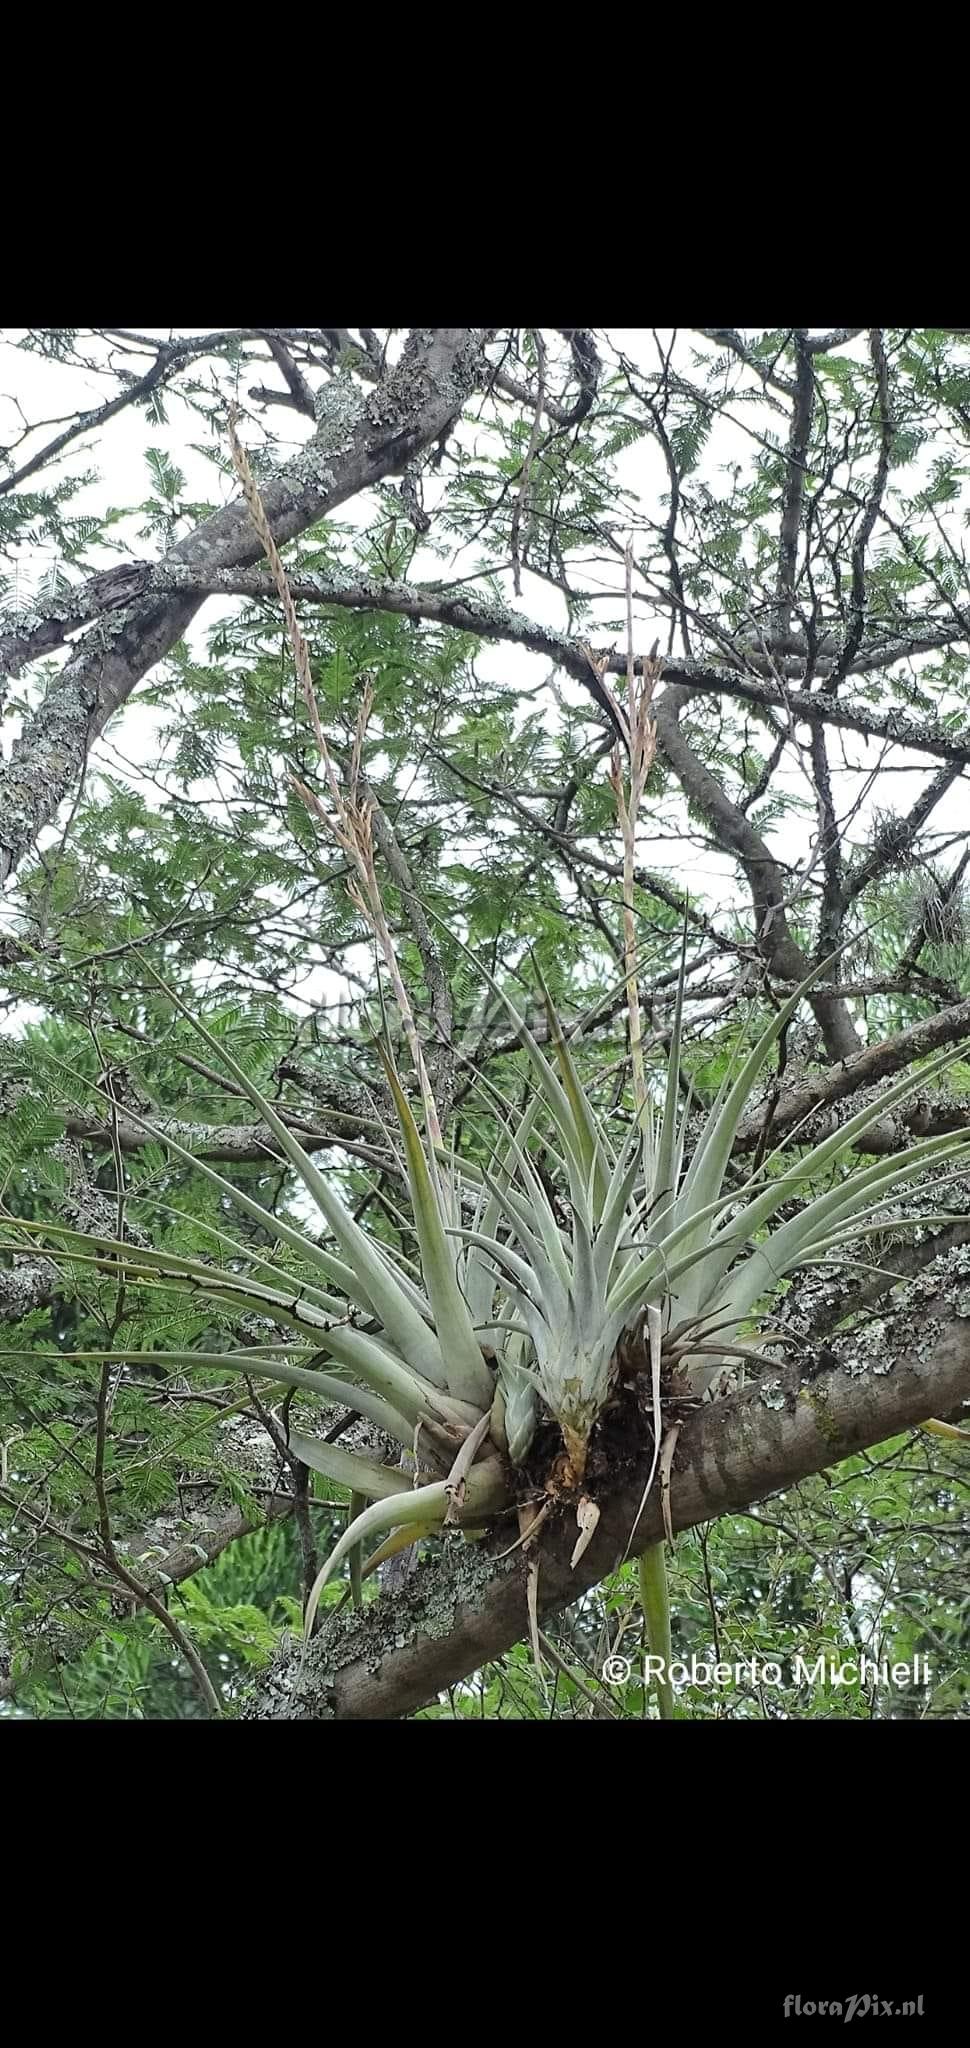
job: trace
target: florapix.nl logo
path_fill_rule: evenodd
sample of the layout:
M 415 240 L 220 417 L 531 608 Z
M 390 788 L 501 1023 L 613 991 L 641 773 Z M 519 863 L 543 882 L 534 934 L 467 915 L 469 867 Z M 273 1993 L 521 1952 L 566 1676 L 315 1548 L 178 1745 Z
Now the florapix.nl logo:
M 804 1998 L 799 1994 L 787 1994 L 783 2001 L 783 2015 L 785 2019 L 819 2017 L 840 2019 L 845 2025 L 857 2019 L 871 2017 L 877 2018 L 911 2016 L 924 2016 L 923 1994 L 905 2000 L 885 1999 L 873 1993 L 855 1994 L 839 1999 L 824 1999 Z

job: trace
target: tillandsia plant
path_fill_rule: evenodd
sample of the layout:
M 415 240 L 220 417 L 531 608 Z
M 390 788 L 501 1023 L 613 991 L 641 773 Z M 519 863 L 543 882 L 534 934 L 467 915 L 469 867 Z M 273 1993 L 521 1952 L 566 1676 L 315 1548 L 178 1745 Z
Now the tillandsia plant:
M 353 1592 L 393 1552 L 454 1524 L 471 1533 L 517 1513 L 525 1539 L 555 1510 L 577 1515 L 576 1560 L 592 1536 L 610 1471 L 609 1410 L 653 1450 L 648 1482 L 670 1480 L 673 1430 L 663 1431 L 680 1398 L 711 1398 L 723 1373 L 760 1354 L 772 1301 L 795 1266 L 825 1258 L 852 1233 L 885 1227 L 887 1205 L 909 1181 L 970 1152 L 959 1136 L 933 1137 L 894 1157 L 843 1173 L 844 1156 L 870 1125 L 962 1054 L 951 1048 L 901 1080 L 804 1156 L 774 1150 L 741 1185 L 724 1192 L 737 1127 L 772 1049 L 824 961 L 780 1007 L 749 1051 L 740 1050 L 686 1156 L 689 1107 L 683 1100 L 682 1049 L 686 930 L 663 1085 L 655 1100 L 648 1083 L 640 1023 L 632 881 L 636 813 L 653 757 L 651 699 L 660 664 L 628 662 L 628 707 L 615 718 L 627 738 L 628 772 L 614 760 L 613 781 L 624 844 L 624 973 L 630 1020 L 633 1109 L 601 1114 L 545 986 L 548 1052 L 487 968 L 480 971 L 509 1014 L 527 1058 L 533 1092 L 523 1112 L 478 1078 L 494 1137 L 485 1167 L 447 1152 L 419 1034 L 378 887 L 372 826 L 378 814 L 362 775 L 367 692 L 347 773 L 340 780 L 319 722 L 307 652 L 284 573 L 245 456 L 232 430 L 233 457 L 279 589 L 320 757 L 329 809 L 303 779 L 295 787 L 349 861 L 355 905 L 371 928 L 395 996 L 417 1082 L 420 1124 L 399 1074 L 386 1027 L 377 1042 L 397 1125 L 400 1169 L 418 1255 L 414 1264 L 358 1220 L 250 1073 L 145 963 L 141 963 L 256 1111 L 319 1213 L 326 1237 L 275 1216 L 276 1246 L 267 1254 L 212 1226 L 211 1260 L 40 1222 L 8 1220 L 0 1250 L 15 1255 L 43 1240 L 66 1272 L 93 1266 L 120 1280 L 201 1298 L 230 1319 L 256 1314 L 273 1335 L 224 1350 L 166 1351 L 173 1368 L 239 1373 L 329 1407 L 343 1403 L 378 1429 L 388 1454 L 366 1455 L 287 1424 L 290 1450 L 350 1497 L 349 1523 L 317 1576 L 305 1608 L 309 1636 L 325 1586 L 347 1560 Z M 126 1107 L 126 1117 L 217 1188 L 225 1204 L 267 1229 L 266 1208 L 145 1117 Z M 642 1581 L 653 1645 L 670 1642 L 662 1547 L 651 1546 Z M 46 1077 L 113 1102 L 105 1090 L 45 1053 Z M 119 1347 L 106 1355 L 120 1363 L 158 1361 L 159 1353 Z M 536 1555 L 528 1576 L 533 1643 L 538 1646 Z
M 251 1076 L 172 992 L 169 998 L 252 1103 L 317 1207 L 331 1242 L 277 1218 L 278 1250 L 264 1257 L 220 1231 L 224 1265 L 41 1223 L 9 1223 L 1 1249 L 15 1254 L 42 1237 L 69 1267 L 90 1262 L 128 1280 L 202 1295 L 220 1307 L 256 1313 L 292 1335 L 240 1350 L 166 1353 L 173 1367 L 232 1370 L 354 1408 L 415 1457 L 416 1474 L 304 1434 L 289 1438 L 297 1457 L 369 1504 L 349 1523 L 321 1570 L 306 1606 L 309 1633 L 324 1587 L 346 1558 L 379 1537 L 361 1579 L 395 1548 L 452 1523 L 476 1530 L 538 1494 L 577 1511 L 581 1547 L 592 1531 L 587 1467 L 599 1424 L 625 1385 L 646 1385 L 658 1463 L 663 1396 L 703 1396 L 735 1361 L 756 1357 L 772 1299 L 794 1267 L 844 1245 L 849 1229 L 885 1228 L 885 1207 L 907 1182 L 970 1151 L 959 1135 L 925 1139 L 903 1154 L 852 1170 L 778 1223 L 777 1215 L 839 1161 L 871 1123 L 961 1055 L 951 1048 L 892 1086 L 835 1133 L 786 1165 L 779 1147 L 742 1186 L 725 1194 L 724 1179 L 737 1126 L 768 1056 L 814 975 L 783 1003 L 709 1108 L 685 1169 L 688 1105 L 680 1106 L 684 966 L 675 1003 L 662 1107 L 647 1099 L 632 1122 L 619 1129 L 595 1109 L 556 1011 L 547 997 L 550 1059 L 508 997 L 503 998 L 529 1059 L 534 1094 L 522 1115 L 495 1108 L 496 1142 L 487 1168 L 450 1158 L 421 1135 L 385 1041 L 382 1050 L 398 1122 L 412 1219 L 421 1257 L 417 1271 L 363 1228 Z M 266 1209 L 133 1110 L 131 1119 L 219 1188 L 229 1202 L 265 1227 Z M 561 1451 L 537 1467 L 538 1424 L 555 1423 Z M 47 1066 L 98 1094 L 105 1092 L 48 1057 Z M 160 1355 L 121 1348 L 109 1354 L 121 1364 Z

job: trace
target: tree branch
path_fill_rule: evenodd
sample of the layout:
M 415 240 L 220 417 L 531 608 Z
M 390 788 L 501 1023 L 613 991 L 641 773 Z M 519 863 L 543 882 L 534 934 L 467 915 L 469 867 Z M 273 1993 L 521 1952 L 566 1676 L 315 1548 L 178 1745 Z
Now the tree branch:
M 553 660 L 590 691 L 589 662 L 580 643 L 479 592 L 381 581 L 331 572 L 289 577 L 295 601 L 388 613 L 441 624 L 494 641 L 506 640 Z M 828 689 L 821 660 L 816 664 L 823 683 L 816 693 L 786 687 L 787 671 L 804 675 L 807 656 L 803 651 L 793 662 L 775 663 L 775 680 L 753 673 L 761 657 L 752 654 L 746 671 L 671 656 L 664 661 L 665 679 L 701 693 L 732 697 L 764 708 L 781 709 L 792 720 L 826 724 L 964 766 L 970 765 L 970 729 L 955 731 L 942 724 L 918 724 L 902 712 L 840 702 Z M 89 580 L 68 603 L 60 596 L 45 613 L 0 635 L 0 664 L 12 672 L 63 641 L 67 634 L 102 611 L 151 595 L 240 596 L 275 602 L 275 586 L 263 570 L 240 568 L 212 569 L 169 557 L 159 564 L 128 565 Z M 876 642 L 860 651 L 844 673 L 865 675 L 970 638 L 970 614 L 959 613 L 955 621 L 922 633 Z M 625 673 L 625 657 L 611 652 L 606 661 L 607 674 Z
M 823 1073 L 810 1076 L 779 1096 L 772 1111 L 772 1132 L 779 1134 L 823 1106 L 831 1105 L 902 1070 L 911 1063 L 948 1044 L 957 1044 L 970 1034 L 970 1000 L 926 1018 L 884 1041 L 863 1049 Z M 746 1152 L 755 1149 L 762 1134 L 763 1115 L 759 1112 L 743 1120 L 736 1133 L 734 1152 Z
M 684 1424 L 668 1499 L 674 1530 L 689 1528 L 750 1505 L 970 1397 L 970 1337 L 964 1251 L 958 1248 L 943 1265 L 909 1284 L 893 1317 L 871 1336 L 863 1329 L 833 1342 L 839 1366 L 777 1397 L 786 1368 L 780 1367 L 734 1397 L 699 1408 Z M 527 1633 L 526 1568 L 520 1553 L 497 1561 L 476 1544 L 425 1563 L 391 1606 L 378 1599 L 354 1619 L 330 1618 L 304 1655 L 299 1645 L 287 1646 L 245 1710 L 248 1719 L 389 1719 L 407 1715 L 523 1639 Z M 575 1571 L 569 1570 L 576 1525 L 570 1516 L 549 1528 L 540 1553 L 539 1610 L 545 1618 L 560 1611 L 614 1570 L 624 1557 L 640 1504 L 649 1462 L 646 1458 L 602 1508 L 597 1534 Z M 639 1551 L 664 1538 L 660 1496 L 654 1490 L 638 1523 L 635 1547 Z
M 349 378 L 336 377 L 319 395 L 316 434 L 260 493 L 276 539 L 281 545 L 339 505 L 400 468 L 450 424 L 485 371 L 486 329 L 414 329 L 397 366 L 365 398 Z M 162 600 L 148 595 L 100 622 L 69 661 L 13 746 L 8 764 L 0 771 L 0 882 L 9 875 L 75 785 L 89 745 L 140 680 L 180 639 L 199 605 L 199 593 Z M 210 574 L 250 564 L 262 551 L 241 498 L 213 516 L 172 550 L 164 565 Z
M 677 686 L 668 688 L 653 709 L 658 741 L 688 798 L 704 811 L 721 846 L 735 855 L 743 870 L 752 895 L 758 946 L 772 974 L 795 981 L 807 974 L 808 961 L 792 937 L 787 922 L 783 873 L 758 832 L 687 743 L 679 727 L 680 712 L 689 701 L 690 692 Z M 821 1029 L 830 1058 L 843 1060 L 858 1050 L 859 1040 L 843 999 L 811 992 L 808 999 Z

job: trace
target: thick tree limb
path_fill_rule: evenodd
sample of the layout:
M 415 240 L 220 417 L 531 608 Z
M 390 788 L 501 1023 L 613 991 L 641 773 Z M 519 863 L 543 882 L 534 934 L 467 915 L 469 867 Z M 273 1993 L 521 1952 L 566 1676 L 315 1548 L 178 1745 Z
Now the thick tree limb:
M 546 627 L 487 595 L 466 588 L 459 594 L 432 586 L 416 586 L 318 572 L 289 578 L 296 601 L 380 611 L 444 624 L 489 640 L 514 642 L 555 662 L 589 690 L 591 681 L 589 663 L 581 643 L 552 627 Z M 692 692 L 737 698 L 764 708 L 780 709 L 797 721 L 830 725 L 962 765 L 970 764 L 970 729 L 955 732 L 940 724 L 918 723 L 901 712 L 845 703 L 822 688 L 810 693 L 754 674 L 672 656 L 664 660 L 664 681 L 686 685 Z M 260 571 L 225 572 L 208 577 L 170 562 L 145 575 L 154 588 L 200 591 L 204 594 L 275 598 L 270 580 Z M 970 613 L 965 619 L 921 636 L 878 643 L 858 655 L 846 674 L 866 674 L 919 654 L 970 639 Z M 614 652 L 606 658 L 608 674 L 626 673 L 625 655 Z M 797 666 L 804 673 L 804 656 Z
M 695 753 L 680 731 L 679 717 L 691 693 L 677 686 L 668 688 L 653 709 L 658 741 L 685 793 L 708 816 L 719 843 L 737 857 L 752 893 L 758 946 L 772 974 L 795 981 L 806 974 L 809 963 L 791 935 L 786 915 L 784 875 L 759 833 Z M 846 1059 L 858 1050 L 859 1040 L 843 998 L 813 994 L 808 997 L 823 1035 L 830 1059 Z
M 673 1529 L 685 1529 L 740 1509 L 970 1398 L 970 1262 L 965 1248 L 957 1248 L 944 1265 L 909 1284 L 891 1317 L 877 1327 L 834 1342 L 839 1367 L 796 1387 L 783 1366 L 733 1398 L 700 1408 L 684 1424 L 669 1494 Z M 273 1719 L 387 1719 L 407 1715 L 526 1636 L 526 1569 L 520 1553 L 497 1562 L 477 1545 L 423 1564 L 408 1591 L 390 1603 L 376 1602 L 355 1619 L 332 1618 L 303 1655 L 299 1645 L 290 1646 L 255 1692 L 246 1716 Z M 602 1509 L 600 1525 L 576 1572 L 568 1567 L 576 1532 L 572 1517 L 547 1527 L 539 1578 L 540 1614 L 553 1615 L 603 1578 L 623 1559 L 642 1495 L 646 1469 L 634 1471 Z M 637 1552 L 663 1538 L 661 1504 L 655 1490 L 640 1519 L 635 1545 Z
M 317 397 L 317 431 L 261 494 L 278 543 L 294 537 L 336 507 L 403 466 L 450 425 L 486 368 L 483 352 L 487 329 L 420 329 L 412 331 L 399 364 L 365 397 L 350 378 L 335 377 Z M 101 620 L 70 660 L 26 725 L 0 775 L 0 882 L 8 877 L 77 782 L 88 746 L 146 673 L 182 637 L 201 599 L 196 594 L 140 599 Z M 262 549 L 241 499 L 214 515 L 173 549 L 166 563 L 210 574 L 256 561 Z
M 200 1157 L 216 1162 L 254 1165 L 282 1159 L 278 1143 L 265 1125 L 257 1123 L 211 1124 L 158 1117 L 150 1130 L 131 1122 L 121 1113 L 117 1121 L 118 1140 L 122 1153 L 133 1154 L 155 1141 L 156 1132 L 163 1142 L 167 1135 Z M 311 1120 L 283 1104 L 281 1113 L 307 1153 L 354 1142 L 361 1126 L 356 1117 L 335 1115 L 325 1128 L 321 1128 L 322 1119 Z M 73 1115 L 67 1121 L 68 1136 L 104 1146 L 110 1143 L 112 1125 L 100 1119 Z M 370 1127 L 374 1119 L 368 1119 L 368 1135 L 373 1135 Z
M 918 722 L 900 711 L 846 703 L 826 690 L 825 681 L 835 662 L 835 644 L 815 665 L 823 684 L 815 693 L 785 686 L 778 676 L 804 676 L 806 654 L 775 664 L 775 677 L 754 673 L 766 660 L 752 651 L 744 669 L 670 657 L 665 660 L 664 679 L 703 694 L 732 697 L 766 709 L 780 709 L 797 721 L 833 726 L 962 766 L 970 765 L 970 729 L 958 732 L 935 722 Z M 318 572 L 289 578 L 296 601 L 379 611 L 441 624 L 494 641 L 507 640 L 553 660 L 589 690 L 591 678 L 588 661 L 580 643 L 477 591 L 450 593 L 447 589 Z M 67 600 L 61 595 L 48 607 L 0 632 L 0 669 L 16 675 L 26 663 L 50 651 L 84 623 L 152 594 L 184 594 L 200 601 L 210 595 L 275 599 L 275 588 L 267 574 L 258 568 L 212 568 L 171 556 L 158 564 L 121 565 L 92 579 Z M 846 675 L 866 675 L 970 639 L 970 613 L 927 631 L 875 642 L 861 650 L 847 668 Z M 607 661 L 607 673 L 625 673 L 625 656 L 612 652 Z
M 956 1045 L 970 1035 L 970 1000 L 923 1019 L 888 1039 L 860 1050 L 822 1073 L 811 1075 L 781 1093 L 773 1107 L 771 1125 L 773 1134 L 779 1135 L 816 1111 L 902 1071 L 909 1064 L 948 1044 Z M 754 1150 L 762 1134 L 763 1114 L 760 1110 L 743 1119 L 735 1136 L 734 1153 Z M 918 1114 L 918 1104 L 907 1113 L 914 1121 Z

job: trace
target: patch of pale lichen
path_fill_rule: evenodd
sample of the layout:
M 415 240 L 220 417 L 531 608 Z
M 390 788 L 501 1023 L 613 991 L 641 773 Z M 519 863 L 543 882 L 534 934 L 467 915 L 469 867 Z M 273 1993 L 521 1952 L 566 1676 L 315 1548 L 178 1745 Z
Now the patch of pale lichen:
M 885 1313 L 859 1325 L 856 1330 L 837 1341 L 839 1372 L 850 1380 L 887 1378 L 899 1366 L 916 1362 L 931 1367 L 948 1322 L 970 1316 L 970 1244 L 959 1244 L 942 1255 L 888 1296 Z M 815 1393 L 824 1401 L 824 1389 L 807 1389 L 821 1424 L 821 1414 Z
M 356 429 L 364 413 L 365 402 L 362 394 L 350 376 L 342 375 L 332 379 L 321 388 L 316 397 L 314 407 L 317 429 L 314 439 L 317 448 L 328 453 L 340 452 L 349 447 Z
M 516 1569 L 514 1559 L 492 1559 L 477 1546 L 454 1543 L 443 1556 L 440 1552 L 421 1561 L 410 1584 L 392 1599 L 380 1596 L 369 1601 L 361 1612 L 337 1611 L 326 1618 L 309 1646 L 291 1635 L 283 1638 L 275 1661 L 244 1708 L 242 1718 L 332 1719 L 335 1682 L 340 1673 L 360 1665 L 374 1676 L 409 1644 L 444 1640 L 454 1632 L 462 1611 L 483 1601 L 499 1574 Z

